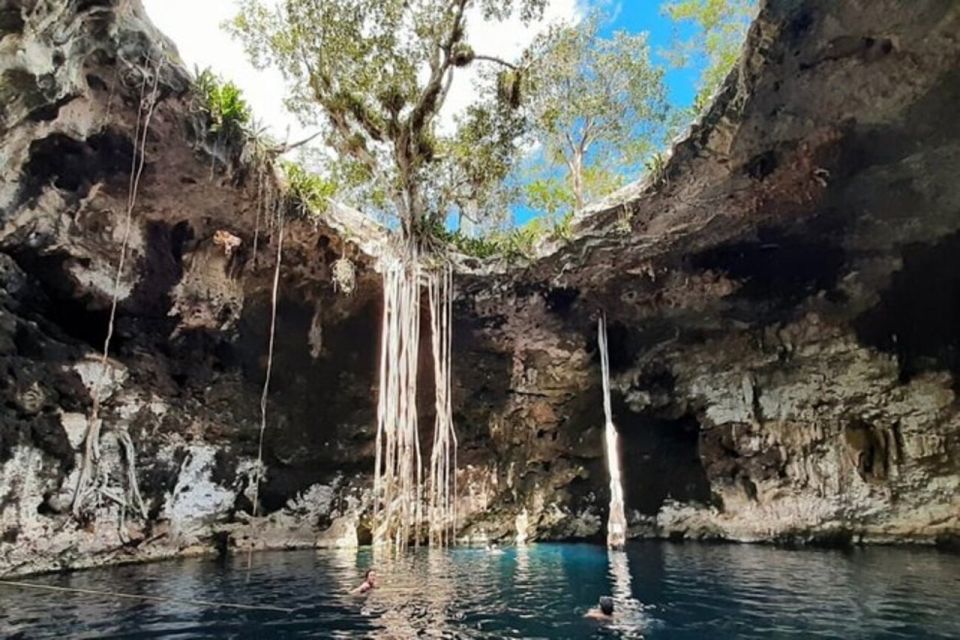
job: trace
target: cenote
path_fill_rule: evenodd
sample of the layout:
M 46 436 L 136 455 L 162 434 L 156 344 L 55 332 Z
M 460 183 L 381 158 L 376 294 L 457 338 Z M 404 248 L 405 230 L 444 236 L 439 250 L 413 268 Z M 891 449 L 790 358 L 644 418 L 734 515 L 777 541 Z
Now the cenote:
M 160 595 L 172 601 L 139 603 L 86 595 L 62 595 L 0 586 L 0 633 L 7 638 L 354 638 L 582 638 L 593 637 L 667 639 L 802 638 L 960 638 L 960 556 L 919 548 L 871 547 L 840 551 L 817 549 L 787 550 L 768 546 L 653 542 L 630 543 L 625 552 L 610 552 L 599 546 L 583 544 L 536 544 L 491 552 L 481 548 L 412 551 L 401 559 L 375 561 L 370 550 L 267 552 L 253 555 L 249 567 L 244 556 L 223 561 L 191 559 L 36 577 L 29 582 L 78 589 L 123 591 L 143 595 Z M 583 619 L 583 614 L 604 594 L 615 598 L 615 617 L 610 623 Z M 293 609 L 290 613 L 234 610 L 190 603 L 198 601 L 256 604 Z M 380 586 L 365 596 L 349 595 L 371 565 L 379 571 Z
M 843 639 L 960 638 L 960 3 L 955 0 L 0 0 L 0 638 L 456 638 Z

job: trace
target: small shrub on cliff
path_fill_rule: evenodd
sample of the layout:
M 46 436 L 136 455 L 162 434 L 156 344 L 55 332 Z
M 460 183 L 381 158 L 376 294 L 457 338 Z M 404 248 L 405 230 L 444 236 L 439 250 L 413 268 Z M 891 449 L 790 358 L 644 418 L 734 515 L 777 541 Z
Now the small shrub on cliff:
M 239 141 L 246 137 L 252 117 L 252 112 L 239 87 L 231 81 L 225 81 L 215 74 L 208 68 L 197 73 L 195 88 L 200 110 L 207 115 L 209 131 L 221 138 Z
M 316 174 L 309 172 L 297 163 L 286 161 L 281 163 L 287 189 L 288 196 L 291 200 L 295 211 L 298 215 L 309 216 L 318 216 L 326 211 L 330 199 L 337 189 L 333 183 Z

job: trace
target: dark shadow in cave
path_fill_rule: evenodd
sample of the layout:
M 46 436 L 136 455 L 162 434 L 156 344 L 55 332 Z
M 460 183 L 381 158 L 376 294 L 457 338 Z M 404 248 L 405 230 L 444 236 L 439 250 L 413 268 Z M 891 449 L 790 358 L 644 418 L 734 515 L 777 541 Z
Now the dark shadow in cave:
M 267 513 L 281 508 L 291 497 L 315 483 L 328 481 L 335 470 L 345 473 L 368 469 L 369 444 L 373 439 L 372 429 L 375 424 L 375 375 L 377 371 L 379 312 L 376 303 L 368 303 L 344 319 L 324 322 L 321 353 L 315 360 L 311 355 L 308 337 L 315 310 L 314 305 L 297 291 L 282 286 L 278 308 L 274 359 L 268 406 L 268 430 L 265 436 L 265 458 L 272 471 L 261 490 L 262 503 Z M 257 297 L 247 300 L 239 325 L 239 336 L 235 346 L 245 381 L 253 393 L 258 393 L 264 378 L 270 321 L 269 291 L 262 291 Z
M 20 202 L 26 202 L 38 196 L 46 185 L 51 184 L 62 191 L 73 193 L 80 198 L 85 197 L 96 183 L 111 177 L 129 175 L 133 161 L 134 149 L 131 140 L 118 132 L 107 130 L 90 136 L 87 140 L 79 140 L 59 133 L 55 133 L 31 143 L 29 152 L 30 156 L 20 177 Z
M 56 253 L 41 255 L 36 252 L 22 250 L 11 254 L 24 272 L 29 274 L 39 284 L 43 295 L 36 299 L 34 311 L 58 327 L 65 335 L 85 343 L 96 350 L 102 350 L 106 336 L 109 317 L 109 308 L 96 305 L 89 293 L 77 298 L 65 273 L 68 269 L 67 265 L 68 255 Z
M 960 232 L 946 237 L 935 245 L 921 244 L 910 245 L 903 250 L 903 267 L 892 276 L 889 288 L 882 293 L 879 304 L 861 315 L 854 323 L 859 340 L 865 344 L 896 355 L 900 370 L 900 379 L 905 382 L 917 374 L 927 371 L 948 370 L 960 378 L 960 274 Z
M 695 417 L 688 415 L 675 419 L 660 418 L 632 412 L 619 397 L 613 397 L 613 414 L 620 440 L 620 454 L 623 476 L 625 506 L 646 515 L 655 515 L 668 497 L 683 502 L 692 501 L 707 503 L 711 501 L 710 485 L 699 455 L 699 424 Z
M 842 223 L 837 216 L 824 216 L 813 220 L 804 230 L 791 230 L 776 228 L 765 228 L 758 231 L 755 239 L 718 246 L 696 255 L 691 259 L 691 266 L 696 270 L 709 270 L 722 273 L 742 283 L 732 299 L 776 309 L 787 309 L 819 291 L 833 292 L 846 259 L 840 241 Z

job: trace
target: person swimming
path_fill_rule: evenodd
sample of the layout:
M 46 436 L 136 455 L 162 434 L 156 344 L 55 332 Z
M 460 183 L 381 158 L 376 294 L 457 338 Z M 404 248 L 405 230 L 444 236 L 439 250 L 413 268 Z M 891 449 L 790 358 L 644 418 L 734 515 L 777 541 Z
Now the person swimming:
M 604 621 L 612 620 L 614 612 L 614 602 L 612 598 L 608 596 L 604 596 L 599 599 L 599 605 L 592 608 L 583 616 L 587 618 Z
M 377 577 L 374 569 L 367 569 L 364 575 L 364 582 L 350 593 L 354 594 L 364 594 L 377 587 Z

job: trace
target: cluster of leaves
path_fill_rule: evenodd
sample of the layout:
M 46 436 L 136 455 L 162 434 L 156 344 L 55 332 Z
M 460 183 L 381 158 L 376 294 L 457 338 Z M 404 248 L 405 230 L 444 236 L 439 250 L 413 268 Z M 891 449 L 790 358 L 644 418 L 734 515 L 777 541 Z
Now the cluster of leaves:
M 288 0 L 276 6 L 266 0 L 242 0 L 229 29 L 242 41 L 254 65 L 278 67 L 289 81 L 288 107 L 303 121 L 324 126 L 326 143 L 337 153 L 329 159 L 329 174 L 335 176 L 353 205 L 377 215 L 398 220 L 405 235 L 414 235 L 458 210 L 473 219 L 499 215 L 506 209 L 504 182 L 520 146 L 495 86 L 488 86 L 478 101 L 450 126 L 450 114 L 442 112 L 455 77 L 465 66 L 493 64 L 516 70 L 514 64 L 475 52 L 470 39 L 470 22 L 479 18 L 500 22 L 515 16 L 527 23 L 541 18 L 548 0 L 339 0 L 335 2 Z
M 225 81 L 208 68 L 197 73 L 194 88 L 200 110 L 207 116 L 209 131 L 221 139 L 240 141 L 245 140 L 251 133 L 252 112 L 239 87 L 231 81 Z
M 207 119 L 207 130 L 221 143 L 227 142 L 246 149 L 244 158 L 258 167 L 258 171 L 271 171 L 280 148 L 254 121 L 252 111 L 240 88 L 234 82 L 224 80 L 209 69 L 195 72 L 194 93 L 197 106 Z M 289 161 L 282 161 L 277 164 L 282 172 L 286 198 L 290 204 L 290 211 L 299 216 L 317 216 L 326 211 L 329 200 L 336 193 L 336 183 L 308 171 L 300 164 Z
M 556 25 L 538 37 L 531 47 L 532 64 L 523 93 L 528 96 L 526 110 L 532 133 L 543 146 L 543 160 L 547 175 L 529 183 L 528 196 L 531 205 L 552 214 L 565 209 L 582 210 L 587 202 L 615 190 L 639 169 L 643 158 L 665 134 L 668 111 L 663 69 L 653 63 L 646 35 L 617 32 L 611 37 L 601 37 L 602 16 L 594 15 L 579 25 Z
M 336 184 L 316 174 L 309 172 L 297 163 L 284 160 L 280 165 L 283 172 L 288 197 L 291 201 L 295 212 L 304 217 L 318 216 L 326 211 L 330 200 L 336 192 Z

